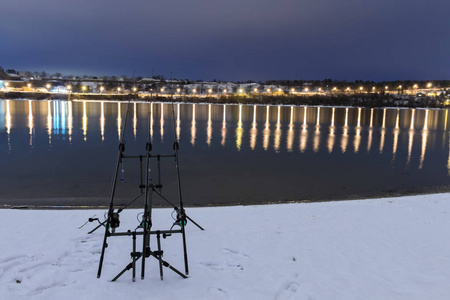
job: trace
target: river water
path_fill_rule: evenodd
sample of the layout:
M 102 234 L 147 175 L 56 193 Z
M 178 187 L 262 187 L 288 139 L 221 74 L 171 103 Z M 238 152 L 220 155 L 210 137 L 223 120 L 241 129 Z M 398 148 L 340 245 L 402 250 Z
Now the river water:
M 181 183 L 185 205 L 215 205 L 248 204 L 348 199 L 448 191 L 450 166 L 448 110 L 285 106 L 148 103 L 130 103 L 127 125 L 125 129 L 126 155 L 144 155 L 146 142 L 150 133 L 153 146 L 152 154 L 173 154 L 174 128 L 180 139 L 180 163 Z M 127 103 L 91 101 L 64 101 L 0 100 L 0 206 L 21 205 L 92 206 L 107 205 L 118 152 L 118 144 L 126 117 Z M 116 203 L 123 204 L 140 194 L 139 159 L 126 159 L 119 175 Z M 176 171 L 174 158 L 161 158 L 161 174 L 162 192 L 170 201 L 177 202 Z M 152 161 L 152 181 L 158 181 L 157 163 Z M 154 206 L 165 204 L 159 199 L 154 199 Z

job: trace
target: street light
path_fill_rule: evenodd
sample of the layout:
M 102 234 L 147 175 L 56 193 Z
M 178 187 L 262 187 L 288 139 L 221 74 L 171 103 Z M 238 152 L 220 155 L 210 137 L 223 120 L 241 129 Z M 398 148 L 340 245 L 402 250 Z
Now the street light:
M 224 88 L 223 93 L 227 93 L 227 89 L 225 89 Z
M 164 88 L 161 88 L 160 91 L 163 92 L 164 92 Z
M 243 93 L 243 89 L 239 89 L 239 93 Z
M 291 92 L 294 93 L 295 91 L 294 87 L 293 89 L 292 87 Z
M 31 83 L 28 83 L 27 86 L 29 88 L 31 88 Z
M 334 86 L 333 91 L 336 91 L 337 89 L 337 87 L 335 87 Z
M 102 85 L 100 88 L 100 92 L 102 93 L 104 91 L 104 87 Z
M 51 84 L 46 84 L 46 88 L 49 90 L 51 88 Z
M 133 92 L 136 92 L 137 90 L 137 88 L 135 87 L 133 87 Z
M 86 91 L 86 86 L 82 86 L 83 93 L 84 92 Z
M 194 89 L 191 91 L 195 94 L 197 91 L 198 90 Z
M 179 88 L 177 88 L 177 92 L 180 93 L 181 91 L 181 89 Z
M 121 89 L 121 87 L 117 87 L 117 92 L 120 93 Z
M 212 89 L 209 89 L 208 92 L 210 95 L 212 93 Z
M 432 83 L 428 83 L 427 86 L 427 88 L 431 88 L 432 87 Z
M 271 91 L 271 89 L 269 87 L 267 90 L 267 93 L 270 93 Z
M 360 90 L 361 91 L 363 91 L 363 87 L 361 85 Z
M 385 90 L 389 90 L 389 87 L 387 86 L 385 86 Z
M 71 85 L 68 85 L 66 86 L 67 90 L 71 91 L 72 87 Z
M 254 88 L 254 89 L 255 94 L 258 90 L 257 88 Z
M 416 85 L 415 83 L 413 86 L 414 89 L 417 89 L 418 87 L 417 83 Z
M 305 88 L 305 92 L 308 92 L 310 90 L 307 88 Z

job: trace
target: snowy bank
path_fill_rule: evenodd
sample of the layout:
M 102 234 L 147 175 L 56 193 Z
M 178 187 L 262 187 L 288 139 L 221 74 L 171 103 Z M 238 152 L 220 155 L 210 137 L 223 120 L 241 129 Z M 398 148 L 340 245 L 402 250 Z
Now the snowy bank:
M 130 261 L 131 237 L 110 237 L 101 279 L 97 279 L 96 275 L 104 230 L 99 230 L 90 235 L 86 233 L 96 225 L 92 222 L 78 229 L 92 215 L 103 218 L 104 210 L 0 210 L 0 299 L 133 299 L 144 297 L 155 299 L 447 299 L 450 294 L 450 208 L 449 193 L 395 198 L 335 202 L 233 207 L 187 208 L 188 215 L 207 230 L 201 231 L 190 222 L 187 226 L 187 233 L 190 274 L 188 279 L 183 279 L 169 269 L 164 268 L 164 281 L 160 280 L 156 258 L 148 260 L 145 280 L 138 278 L 135 283 L 131 282 L 131 271 L 126 272 L 117 282 L 109 282 Z M 179 235 L 162 240 L 164 259 L 178 269 L 183 270 L 181 239 Z M 154 209 L 153 214 L 153 229 L 168 229 L 172 224 L 171 209 Z M 136 216 L 139 211 L 133 209 L 121 213 L 121 230 L 134 229 L 137 224 Z M 136 274 L 140 274 L 140 263 Z

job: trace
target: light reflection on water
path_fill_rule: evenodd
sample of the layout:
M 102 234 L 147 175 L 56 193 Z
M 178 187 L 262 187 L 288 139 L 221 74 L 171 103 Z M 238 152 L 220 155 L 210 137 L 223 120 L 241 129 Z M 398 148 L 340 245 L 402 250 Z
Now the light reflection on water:
M 433 187 L 446 188 L 449 182 L 450 166 L 450 156 L 447 130 L 448 110 L 328 107 L 206 104 L 134 103 L 130 107 L 129 123 L 131 140 L 127 140 L 132 149 L 139 147 L 150 133 L 152 141 L 164 149 L 173 141 L 173 125 L 182 146 L 180 154 L 186 156 L 187 165 L 193 167 L 185 172 L 190 174 L 200 170 L 189 182 L 214 180 L 208 191 L 208 199 L 202 199 L 199 203 L 226 203 L 225 197 L 232 198 L 231 203 L 243 202 L 295 201 L 309 199 L 329 199 L 331 194 L 344 198 L 354 195 L 381 194 L 386 191 L 417 192 Z M 80 166 L 74 169 L 61 170 L 49 155 L 40 163 L 50 165 L 55 174 L 46 173 L 50 188 L 42 196 L 51 198 L 51 178 L 78 172 L 84 183 L 97 174 L 93 169 L 111 165 L 108 154 L 103 157 L 102 152 L 113 153 L 121 136 L 127 105 L 121 102 L 67 101 L 0 100 L 0 127 L 2 138 L 0 148 L 4 162 L 10 158 L 21 167 L 20 161 L 52 153 L 61 159 L 77 161 Z M 14 198 L 27 197 L 28 192 L 21 193 L 8 191 L 12 179 L 4 178 L 3 184 L 6 190 L 0 196 Z M 98 156 L 94 160 L 89 172 L 83 172 L 84 158 L 94 154 Z M 74 197 L 91 195 L 93 187 L 83 190 L 82 184 L 78 184 Z M 332 181 L 343 171 L 346 180 L 339 178 L 340 190 L 334 191 Z M 24 168 L 21 176 L 29 183 L 36 177 L 29 175 Z M 225 189 L 229 189 L 219 201 L 211 200 Z M 66 195 L 64 189 L 55 188 L 57 198 Z M 243 172 L 230 175 L 229 170 L 242 167 Z M 325 193 L 319 189 L 320 185 L 331 185 Z M 346 174 L 345 165 L 350 166 L 354 174 Z M 215 174 L 210 178 L 199 178 L 200 174 Z M 252 182 L 253 186 L 245 186 L 245 180 Z M 363 180 L 355 177 L 362 174 L 367 177 Z M 391 182 L 382 182 L 384 177 L 389 177 Z M 100 190 L 108 186 L 109 180 L 105 182 Z M 266 191 L 257 190 L 260 184 Z M 272 182 L 280 187 L 271 187 Z M 235 188 L 237 195 L 231 194 Z

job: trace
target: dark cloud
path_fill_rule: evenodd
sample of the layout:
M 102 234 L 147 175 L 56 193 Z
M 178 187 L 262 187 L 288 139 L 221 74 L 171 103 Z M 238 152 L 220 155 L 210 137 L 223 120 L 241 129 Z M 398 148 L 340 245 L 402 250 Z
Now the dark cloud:
M 442 0 L 381 1 L 357 0 L 332 1 L 328 0 L 280 0 L 276 1 L 260 0 L 221 1 L 217 0 L 119 1 L 115 0 L 91 1 L 19 1 L 5 0 L 1 2 L 0 19 L 0 59 L 4 67 L 28 70 L 44 70 L 83 74 L 131 74 L 135 68 L 138 74 L 149 75 L 153 69 L 155 73 L 189 78 L 243 80 L 249 79 L 260 80 L 275 78 L 319 78 L 384 80 L 395 79 L 448 79 L 450 75 L 450 58 L 447 53 L 450 48 L 450 2 Z

